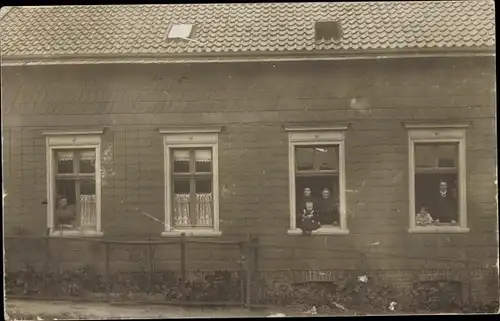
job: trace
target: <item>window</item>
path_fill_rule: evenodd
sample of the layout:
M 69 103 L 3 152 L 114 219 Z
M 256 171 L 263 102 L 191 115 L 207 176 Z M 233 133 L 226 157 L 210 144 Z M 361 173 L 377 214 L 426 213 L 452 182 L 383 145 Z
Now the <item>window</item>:
M 165 176 L 165 230 L 161 235 L 166 236 L 179 236 L 183 231 L 187 235 L 212 236 L 220 236 L 219 225 L 218 180 L 218 134 L 221 130 L 220 126 L 204 128 L 161 129 L 160 133 L 164 134 Z
M 405 125 L 409 130 L 409 147 L 410 221 L 410 232 L 434 233 L 449 232 L 468 232 L 466 213 L 466 182 L 465 159 L 465 129 L 469 126 L 465 124 L 441 124 L 435 125 L 429 124 L 409 123 Z
M 312 234 L 348 234 L 345 207 L 345 174 L 344 131 L 348 128 L 345 126 L 326 128 L 305 128 L 289 127 L 285 129 L 289 132 L 289 150 L 290 210 L 290 227 L 288 235 L 302 234 L 300 227 L 300 216 L 307 203 L 311 202 L 321 224 L 320 228 L 312 232 Z
M 48 227 L 51 236 L 101 236 L 101 186 L 100 151 L 102 130 L 89 130 L 85 131 L 57 132 L 46 132 L 47 156 L 48 190 L 47 188 Z
M 332 39 L 337 41 L 341 39 L 343 35 L 343 31 L 340 22 L 336 21 L 316 21 L 315 24 L 315 39 L 318 40 L 324 39 L 325 40 L 332 40 Z

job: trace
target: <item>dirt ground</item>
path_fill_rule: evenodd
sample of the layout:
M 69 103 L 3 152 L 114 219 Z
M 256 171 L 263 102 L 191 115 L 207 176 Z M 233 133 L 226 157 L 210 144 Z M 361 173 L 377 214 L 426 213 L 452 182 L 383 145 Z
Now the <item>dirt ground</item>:
M 156 305 L 146 306 L 115 305 L 103 303 L 79 303 L 63 301 L 44 301 L 22 300 L 7 300 L 5 305 L 6 307 L 6 320 L 44 320 L 87 319 L 128 318 L 189 318 L 218 317 L 222 318 L 229 317 L 249 317 L 268 316 L 274 313 L 283 313 L 278 309 L 272 310 L 249 311 L 242 308 L 213 308 L 191 307 L 165 306 Z M 285 315 L 298 314 L 289 311 Z

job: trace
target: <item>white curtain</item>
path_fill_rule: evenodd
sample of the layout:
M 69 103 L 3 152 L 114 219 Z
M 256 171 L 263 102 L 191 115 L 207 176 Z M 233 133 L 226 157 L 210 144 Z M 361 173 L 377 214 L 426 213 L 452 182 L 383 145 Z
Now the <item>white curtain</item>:
M 211 162 L 211 158 L 212 158 L 210 150 L 196 150 L 195 153 L 195 160 L 198 162 Z
M 64 151 L 66 152 L 57 152 L 57 157 L 58 161 L 62 161 L 60 162 L 67 161 L 72 161 L 74 159 L 74 155 L 73 152 L 69 151 Z
M 174 226 L 213 226 L 212 207 L 212 193 L 201 194 L 196 194 L 196 213 L 192 213 L 196 216 L 191 218 L 190 211 L 190 194 L 174 194 L 174 210 L 173 208 L 174 216 Z
M 94 161 L 95 159 L 95 152 L 93 151 L 84 151 L 80 153 L 80 158 L 81 160 L 90 161 Z
M 174 226 L 185 226 L 190 225 L 190 217 L 189 213 L 190 209 L 190 194 L 174 194 Z
M 80 221 L 81 227 L 90 227 L 95 228 L 97 220 L 96 205 L 96 195 L 80 195 L 80 216 L 81 220 Z
M 210 226 L 213 224 L 212 213 L 212 193 L 205 193 L 203 194 L 196 194 L 196 202 L 197 206 L 196 217 L 196 225 L 205 226 Z
M 174 161 L 185 161 L 189 162 L 190 158 L 190 152 L 187 150 L 174 150 L 174 155 L 173 153 Z

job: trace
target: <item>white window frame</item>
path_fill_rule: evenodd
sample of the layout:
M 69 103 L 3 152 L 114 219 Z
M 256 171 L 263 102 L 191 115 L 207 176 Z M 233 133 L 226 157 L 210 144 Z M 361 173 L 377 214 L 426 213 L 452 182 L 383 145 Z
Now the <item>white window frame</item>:
M 467 123 L 443 124 L 415 123 L 404 123 L 408 133 L 409 161 L 409 233 L 466 233 L 471 232 L 467 224 L 466 159 L 466 130 L 470 125 Z M 458 197 L 459 217 L 457 226 L 417 226 L 415 220 L 415 143 L 458 143 Z
M 52 131 L 42 132 L 46 139 L 46 155 L 47 177 L 47 218 L 49 235 L 55 237 L 99 237 L 103 236 L 101 223 L 101 141 L 102 129 L 97 129 L 93 130 Z M 59 230 L 55 229 L 54 224 L 55 196 L 55 167 L 56 165 L 54 155 L 56 151 L 62 149 L 94 149 L 96 157 L 95 168 L 96 211 L 96 229 L 83 231 L 77 230 Z
M 219 174 L 218 151 L 218 136 L 222 129 L 222 126 L 212 126 L 208 127 L 196 127 L 184 128 L 160 129 L 160 134 L 164 135 L 164 166 L 165 178 L 164 176 L 165 192 L 164 204 L 165 212 L 165 230 L 160 234 L 164 237 L 179 237 L 183 232 L 187 236 L 220 236 L 222 233 L 219 228 Z M 172 200 L 171 181 L 171 149 L 177 148 L 210 148 L 212 151 L 212 160 L 213 174 L 212 181 L 213 203 L 213 228 L 193 228 L 177 229 L 172 226 L 172 209 L 170 205 Z
M 350 234 L 347 227 L 346 206 L 346 193 L 345 150 L 345 132 L 348 128 L 347 124 L 329 127 L 285 127 L 289 137 L 289 192 L 290 224 L 287 235 L 301 235 L 303 231 L 296 227 L 296 196 L 295 173 L 296 162 L 295 161 L 295 148 L 299 146 L 337 145 L 339 148 L 339 197 L 340 204 L 339 208 L 340 220 L 340 227 L 326 226 L 312 232 L 312 235 L 339 235 Z

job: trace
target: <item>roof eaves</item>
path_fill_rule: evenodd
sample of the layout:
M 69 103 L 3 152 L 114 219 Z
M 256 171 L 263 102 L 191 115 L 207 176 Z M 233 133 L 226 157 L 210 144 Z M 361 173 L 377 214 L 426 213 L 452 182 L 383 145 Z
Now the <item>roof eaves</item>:
M 126 63 L 132 64 L 137 63 L 212 63 L 217 62 L 284 61 L 329 60 L 355 60 L 378 59 L 439 57 L 462 57 L 495 56 L 495 47 L 458 47 L 445 49 L 437 48 L 397 49 L 373 50 L 356 50 L 306 51 L 276 52 L 221 53 L 210 53 L 196 54 L 190 53 L 161 55 L 155 54 L 120 54 L 98 55 L 93 54 L 83 55 L 41 55 L 7 56 L 1 57 L 3 66 L 14 65 L 32 65 L 43 64 L 52 65 L 78 63 L 85 64 Z

